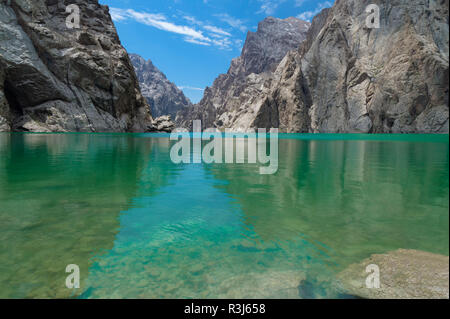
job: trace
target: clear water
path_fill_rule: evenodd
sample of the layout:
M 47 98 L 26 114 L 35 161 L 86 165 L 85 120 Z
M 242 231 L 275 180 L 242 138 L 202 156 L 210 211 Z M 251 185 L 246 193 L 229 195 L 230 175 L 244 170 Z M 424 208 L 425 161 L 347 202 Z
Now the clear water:
M 279 147 L 279 170 L 275 176 L 258 175 L 259 165 L 249 164 L 223 165 L 174 165 L 169 158 L 171 142 L 164 135 L 92 134 L 0 134 L 0 298 L 343 298 L 333 287 L 335 275 L 347 266 L 371 255 L 401 248 L 417 249 L 449 255 L 449 136 L 399 135 L 283 135 Z M 67 264 L 78 264 L 81 270 L 81 288 L 74 291 L 65 287 Z

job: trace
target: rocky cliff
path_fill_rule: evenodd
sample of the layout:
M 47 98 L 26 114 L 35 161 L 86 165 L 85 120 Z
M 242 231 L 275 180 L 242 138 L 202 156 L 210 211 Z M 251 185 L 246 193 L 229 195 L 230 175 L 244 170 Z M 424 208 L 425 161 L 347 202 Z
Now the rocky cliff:
M 140 91 L 136 76 L 127 53 L 121 44 L 106 6 L 99 5 L 97 0 L 5 0 L 0 3 L 0 130 L 54 132 L 75 131 L 96 132 L 123 132 L 127 131 L 142 132 L 152 129 L 152 121 L 148 106 Z M 76 4 L 80 10 L 80 20 L 79 27 L 69 28 L 66 21 L 71 12 L 66 12 L 66 6 Z
M 259 113 L 257 102 L 267 95 L 271 86 L 273 72 L 288 51 L 296 49 L 305 39 L 310 23 L 295 18 L 281 19 L 269 17 L 259 23 L 257 32 L 248 32 L 246 40 L 240 57 L 233 59 L 227 74 L 220 75 L 214 82 L 212 88 L 206 88 L 204 97 L 199 104 L 179 112 L 176 121 L 178 126 L 192 127 L 192 120 L 201 119 L 203 127 L 210 127 L 215 126 L 220 128 L 231 127 L 240 130 L 245 130 L 252 126 Z
M 298 52 L 287 55 L 276 70 L 275 83 L 271 92 L 264 101 L 280 128 L 288 132 L 307 132 L 324 133 L 331 132 L 386 133 L 448 133 L 448 59 L 449 55 L 448 36 L 448 0 L 378 0 L 337 0 L 334 7 L 315 18 L 312 30 L 321 30 L 303 44 Z M 366 21 L 368 14 L 365 10 L 368 4 L 378 4 L 381 14 L 380 29 L 367 28 Z
M 147 100 L 150 107 L 151 113 L 154 117 L 158 117 L 166 115 L 170 115 L 172 119 L 175 119 L 177 112 L 187 107 L 191 107 L 191 102 L 186 98 L 184 94 L 174 83 L 170 82 L 162 72 L 157 68 L 153 64 L 150 60 L 146 61 L 140 56 L 136 54 L 130 54 L 130 58 L 135 70 L 140 86 L 142 94 Z
M 218 77 L 212 89 L 207 89 L 201 103 L 190 112 L 189 117 L 203 120 L 220 128 L 228 127 L 238 131 L 261 127 L 277 127 L 284 132 L 345 133 L 449 133 L 448 115 L 449 37 L 448 12 L 449 0 L 337 0 L 331 9 L 326 9 L 314 18 L 305 40 L 295 51 L 288 52 L 273 73 L 266 73 L 262 76 L 249 75 L 242 80 L 236 82 L 234 72 L 242 61 L 242 57 L 234 61 L 228 75 Z M 380 28 L 369 28 L 366 23 L 367 16 L 366 7 L 370 4 L 377 4 L 381 11 Z

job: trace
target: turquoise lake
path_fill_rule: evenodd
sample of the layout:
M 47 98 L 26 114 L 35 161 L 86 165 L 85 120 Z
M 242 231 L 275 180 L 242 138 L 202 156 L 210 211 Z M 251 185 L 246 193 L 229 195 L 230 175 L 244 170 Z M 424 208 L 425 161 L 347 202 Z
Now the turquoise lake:
M 0 298 L 347 298 L 334 289 L 334 277 L 343 269 L 376 253 L 382 253 L 401 248 L 422 250 L 449 256 L 449 135 L 280 135 L 278 171 L 275 175 L 259 175 L 260 164 L 173 164 L 169 155 L 173 143 L 167 135 L 149 134 L 40 134 L 0 133 Z M 65 286 L 67 264 L 79 265 L 81 272 L 81 288 L 73 291 Z

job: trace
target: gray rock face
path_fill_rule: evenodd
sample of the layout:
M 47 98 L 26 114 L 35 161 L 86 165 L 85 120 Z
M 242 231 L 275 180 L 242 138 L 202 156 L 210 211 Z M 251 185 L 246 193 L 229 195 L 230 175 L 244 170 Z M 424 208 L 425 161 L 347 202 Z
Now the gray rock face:
M 256 63 L 261 59 L 261 55 L 250 55 L 256 58 L 252 59 L 245 54 L 233 61 L 229 73 L 218 78 L 212 88 L 206 90 L 204 99 L 187 114 L 179 114 L 177 124 L 188 124 L 185 118 L 202 119 L 207 126 L 214 125 L 219 128 L 231 128 L 238 131 L 260 128 L 278 127 L 282 132 L 298 133 L 449 133 L 448 103 L 449 49 L 448 0 L 337 0 L 333 8 L 325 10 L 315 17 L 303 43 L 294 51 L 288 52 L 273 73 L 247 74 L 245 70 L 261 70 L 264 63 L 269 70 L 276 64 L 270 62 Z M 367 28 L 366 21 L 369 14 L 365 11 L 368 4 L 376 3 L 380 7 L 381 24 L 379 29 Z M 241 62 L 243 58 L 252 62 Z
M 151 113 L 154 117 L 158 117 L 168 115 L 175 119 L 177 112 L 183 109 L 191 106 L 191 102 L 187 99 L 183 93 L 174 83 L 170 82 L 162 72 L 154 66 L 150 60 L 146 61 L 138 55 L 134 54 L 130 54 L 130 58 L 136 72 L 140 86 L 142 94 L 147 100 L 150 106 Z
M 273 72 L 281 60 L 286 54 L 290 50 L 296 49 L 305 39 L 310 23 L 292 17 L 283 20 L 271 17 L 268 17 L 259 23 L 257 32 L 248 32 L 241 56 L 237 60 L 232 62 L 230 74 L 246 76 L 252 73 L 259 74 L 263 72 L 269 71 Z
M 381 25 L 379 29 L 369 29 L 366 25 L 367 14 L 364 9 L 374 1 L 339 0 L 333 8 L 319 16 L 313 25 L 323 25 L 313 40 L 308 40 L 298 52 L 287 56 L 276 71 L 276 82 L 267 100 L 273 110 L 277 110 L 280 129 L 289 132 L 335 133 L 340 132 L 377 133 L 448 133 L 448 1 L 405 0 L 377 1 L 381 11 Z
M 257 116 L 262 97 L 269 94 L 272 80 L 272 73 L 288 51 L 298 48 L 301 42 L 305 40 L 310 23 L 294 18 L 289 18 L 284 20 L 268 17 L 259 24 L 257 32 L 249 32 L 240 57 L 232 60 L 228 73 L 220 75 L 214 82 L 212 88 L 206 88 L 204 97 L 199 104 L 178 113 L 176 120 L 177 126 L 192 128 L 192 120 L 202 120 L 203 127 L 217 127 L 222 128 L 229 127 L 239 130 L 245 130 L 251 127 Z
M 69 29 L 66 24 L 66 20 L 69 15 L 66 11 L 67 0 L 12 0 L 0 2 L 0 131 L 29 131 L 52 132 L 78 131 L 91 132 L 143 132 L 151 130 L 152 121 L 148 106 L 140 91 L 134 71 L 127 53 L 121 45 L 107 7 L 98 4 L 98 0 L 74 0 L 69 4 L 76 4 L 80 9 L 80 28 Z
M 340 289 L 343 289 L 346 293 L 364 298 L 375 299 L 449 299 L 449 257 L 416 250 L 407 250 L 401 249 L 386 254 L 374 255 L 358 264 L 354 264 L 350 266 L 338 275 Z M 366 279 L 369 275 L 366 271 L 366 267 L 370 265 L 377 265 L 380 272 L 380 288 L 367 288 Z

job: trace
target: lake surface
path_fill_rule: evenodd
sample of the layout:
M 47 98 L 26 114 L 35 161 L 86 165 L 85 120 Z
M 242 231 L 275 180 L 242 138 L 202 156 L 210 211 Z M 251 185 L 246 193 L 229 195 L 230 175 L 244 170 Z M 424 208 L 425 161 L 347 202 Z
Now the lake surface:
M 415 249 L 449 255 L 449 136 L 409 135 L 282 135 L 279 144 L 279 169 L 275 175 L 259 175 L 259 164 L 173 164 L 168 156 L 172 143 L 165 135 L 137 134 L 2 134 L 0 138 L 0 298 L 344 298 L 334 287 L 335 275 L 349 265 L 377 253 L 382 253 L 400 248 Z M 67 264 L 78 264 L 81 270 L 81 288 L 76 290 L 65 288 Z

